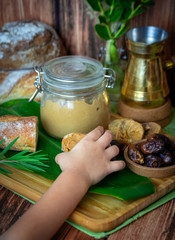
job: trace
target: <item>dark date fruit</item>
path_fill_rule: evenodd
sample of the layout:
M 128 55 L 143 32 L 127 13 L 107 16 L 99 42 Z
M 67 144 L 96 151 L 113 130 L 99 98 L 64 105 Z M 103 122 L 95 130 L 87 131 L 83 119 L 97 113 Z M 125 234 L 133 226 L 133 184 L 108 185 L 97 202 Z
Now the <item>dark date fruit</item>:
M 156 138 L 158 139 L 153 139 L 144 143 L 141 144 L 141 151 L 145 154 L 159 153 L 164 151 L 165 147 L 165 143 L 162 139 Z
M 142 152 L 145 154 L 148 154 L 153 152 L 155 148 L 155 143 L 152 139 L 151 141 L 149 141 L 142 143 L 140 147 Z
M 119 148 L 120 152 L 123 152 L 127 146 L 126 144 L 120 143 L 120 142 L 116 140 L 112 140 L 110 144 L 113 145 L 115 145 Z
M 150 154 L 146 156 L 145 159 L 145 164 L 147 167 L 158 168 L 163 167 L 164 165 L 162 158 L 154 154 Z
M 119 152 L 122 153 L 123 153 L 123 152 L 126 147 L 126 145 L 121 143 L 120 142 L 116 140 L 112 140 L 110 144 L 112 145 L 116 145 L 119 149 Z M 112 158 L 111 161 L 116 161 L 117 160 L 116 156 Z
M 174 157 L 171 153 L 170 151 L 166 150 L 162 153 L 160 153 L 160 157 L 161 157 L 163 161 L 165 166 L 169 166 L 173 164 L 174 162 Z
M 170 139 L 166 136 L 162 134 L 152 134 L 147 140 L 141 143 L 137 144 L 133 144 L 129 145 L 128 151 L 128 155 L 130 159 L 134 161 L 134 162 L 148 167 L 157 168 L 169 166 L 175 164 L 175 143 Z
M 153 140 L 161 139 L 165 144 L 165 145 L 167 148 L 171 148 L 171 145 L 174 145 L 174 143 L 171 139 L 166 136 L 162 134 L 158 134 L 156 133 L 154 134 L 153 134 L 147 139 L 148 141 Z
M 139 144 L 130 144 L 129 146 L 128 155 L 130 159 L 136 163 L 141 164 L 141 165 L 144 164 L 144 156 L 140 149 L 140 148 Z
M 172 140 L 171 143 L 169 150 L 173 152 L 175 152 L 175 144 Z

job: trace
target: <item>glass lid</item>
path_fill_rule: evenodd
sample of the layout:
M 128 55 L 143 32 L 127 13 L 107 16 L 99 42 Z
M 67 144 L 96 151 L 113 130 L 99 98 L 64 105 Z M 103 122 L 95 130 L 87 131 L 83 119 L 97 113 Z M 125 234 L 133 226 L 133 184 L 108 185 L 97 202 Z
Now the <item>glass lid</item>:
M 88 95 L 93 94 L 102 90 L 107 87 L 111 88 L 114 86 L 115 78 L 116 78 L 115 73 L 112 69 L 107 68 L 103 68 L 103 65 L 98 61 L 92 58 L 81 56 L 64 56 L 62 57 L 55 58 L 49 61 L 42 67 L 36 67 L 35 70 L 38 75 L 36 78 L 35 85 L 37 89 L 30 99 L 31 102 L 34 99 L 38 92 L 41 92 L 45 90 L 51 93 L 61 96 L 71 97 L 76 96 L 84 96 Z M 105 73 L 108 69 L 109 73 L 107 76 Z
M 51 60 L 47 62 L 44 66 L 44 76 L 45 74 L 44 80 L 48 83 L 58 85 L 62 84 L 65 85 L 69 85 L 72 87 L 75 85 L 80 87 L 83 84 L 90 86 L 93 86 L 100 83 L 104 77 L 104 72 L 102 64 L 98 61 L 94 59 L 88 57 L 80 56 L 62 56 L 64 57 L 59 57 Z

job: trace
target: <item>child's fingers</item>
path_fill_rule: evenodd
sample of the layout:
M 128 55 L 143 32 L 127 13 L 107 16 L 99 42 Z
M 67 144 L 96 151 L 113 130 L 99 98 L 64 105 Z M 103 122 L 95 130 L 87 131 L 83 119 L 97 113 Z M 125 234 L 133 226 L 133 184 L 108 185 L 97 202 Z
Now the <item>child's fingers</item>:
M 108 147 L 110 144 L 113 138 L 113 137 L 112 133 L 108 130 L 106 130 L 104 134 L 98 139 L 98 142 L 104 149 Z
M 106 153 L 109 159 L 111 159 L 119 154 L 119 148 L 115 145 L 113 145 L 111 146 L 105 150 Z
M 62 158 L 62 153 L 58 154 L 57 154 L 55 158 L 55 162 L 59 165 Z
M 117 161 L 111 161 L 109 164 L 109 173 L 110 173 L 124 169 L 126 165 L 124 161 L 120 160 L 121 161 L 115 160 Z
M 85 138 L 91 140 L 96 141 L 102 136 L 104 132 L 104 128 L 101 126 L 99 126 L 93 130 L 84 137 Z

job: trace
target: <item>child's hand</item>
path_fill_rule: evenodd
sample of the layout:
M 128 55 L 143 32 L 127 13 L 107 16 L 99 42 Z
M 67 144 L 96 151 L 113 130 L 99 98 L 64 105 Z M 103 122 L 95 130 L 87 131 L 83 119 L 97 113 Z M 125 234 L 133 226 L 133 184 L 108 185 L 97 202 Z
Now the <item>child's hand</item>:
M 60 166 L 63 171 L 72 171 L 77 174 L 81 176 L 90 185 L 88 186 L 95 184 L 101 180 L 106 176 L 111 173 L 122 169 L 126 166 L 124 161 L 110 161 L 114 156 L 118 155 L 119 151 L 118 147 L 114 145 L 110 147 L 110 143 L 112 140 L 112 133 L 108 130 L 104 131 L 103 127 L 98 127 L 92 131 L 88 134 L 69 152 L 61 153 L 56 156 L 56 161 Z

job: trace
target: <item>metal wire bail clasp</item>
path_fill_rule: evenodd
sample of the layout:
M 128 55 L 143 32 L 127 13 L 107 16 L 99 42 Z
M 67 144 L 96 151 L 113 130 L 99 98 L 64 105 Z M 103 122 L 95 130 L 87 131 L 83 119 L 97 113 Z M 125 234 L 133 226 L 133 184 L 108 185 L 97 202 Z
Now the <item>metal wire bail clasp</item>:
M 36 90 L 32 96 L 30 98 L 28 102 L 29 102 L 33 101 L 36 96 L 38 93 L 43 91 L 42 85 L 42 81 L 40 80 L 42 80 L 42 76 L 43 72 L 42 71 L 42 67 L 40 66 L 35 66 L 34 69 L 37 74 L 38 74 L 35 78 L 36 80 L 34 82 L 34 86 L 36 86 Z
M 115 85 L 116 74 L 114 70 L 110 68 L 103 68 L 107 74 L 105 74 L 106 83 L 106 87 L 109 88 L 113 88 Z

